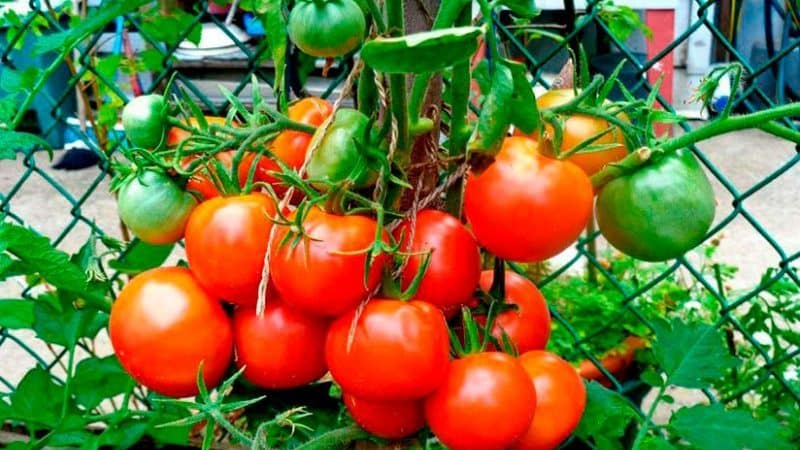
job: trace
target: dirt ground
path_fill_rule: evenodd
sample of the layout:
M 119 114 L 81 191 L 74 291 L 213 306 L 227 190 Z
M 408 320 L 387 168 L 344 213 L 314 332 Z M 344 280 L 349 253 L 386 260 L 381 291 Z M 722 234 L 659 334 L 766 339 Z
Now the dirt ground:
M 31 171 L 19 161 L 0 161 L 0 203 L 9 198 L 10 212 L 24 220 L 27 225 L 54 239 L 59 238 L 65 228 L 71 228 L 58 245 L 65 251 L 76 251 L 89 235 L 89 226 L 74 217 L 79 214 L 116 237 L 120 234 L 114 199 L 108 192 L 108 180 L 97 180 L 101 173 L 95 168 L 71 172 L 50 170 L 47 158 L 43 155 L 37 158 L 37 166 L 43 169 L 42 175 Z M 734 189 L 744 193 L 767 176 L 798 157 L 793 145 L 758 131 L 746 131 L 710 140 L 700 145 L 709 159 L 727 178 Z M 788 256 L 800 251 L 800 205 L 797 195 L 800 190 L 799 166 L 788 170 L 771 183 L 745 199 L 739 207 L 762 226 Z M 740 271 L 735 281 L 736 287 L 752 286 L 767 268 L 777 266 L 781 258 L 778 250 L 756 232 L 752 224 L 741 213 L 726 227 L 718 255 L 721 261 L 738 266 Z M 35 362 L 14 342 L 0 338 L 0 374 L 14 385 Z M 733 211 L 732 195 L 720 182 L 712 177 L 719 204 L 716 221 L 722 221 Z M 22 288 L 18 280 L 0 282 L 0 298 L 18 298 Z M 29 333 L 14 331 L 14 336 L 27 343 L 43 356 L 52 352 Z M 93 194 L 79 207 L 74 206 L 93 183 L 99 183 Z M 109 352 L 108 340 L 102 337 L 96 342 L 101 352 Z M 47 179 L 64 187 L 66 197 L 54 189 Z M 24 182 L 18 190 L 16 186 L 22 178 Z

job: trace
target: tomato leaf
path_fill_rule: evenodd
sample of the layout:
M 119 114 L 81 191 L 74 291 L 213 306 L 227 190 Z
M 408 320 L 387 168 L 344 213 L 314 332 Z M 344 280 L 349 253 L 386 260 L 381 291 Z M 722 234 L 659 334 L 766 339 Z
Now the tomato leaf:
M 16 150 L 26 151 L 39 148 L 46 149 L 52 160 L 52 149 L 47 142 L 40 137 L 31 133 L 12 131 L 0 128 L 0 140 L 3 144 L 0 150 L 0 160 L 16 160 Z
M 709 405 L 699 405 L 678 410 L 672 417 L 669 424 L 670 429 L 676 434 L 694 446 L 702 450 L 737 450 L 745 448 L 752 450 L 789 450 L 795 447 L 789 442 L 788 429 L 772 417 L 757 421 L 750 412 L 742 410 L 726 410 L 719 402 Z
M 518 17 L 528 19 L 536 16 L 541 12 L 536 8 L 534 0 L 499 0 L 498 3 L 506 7 L 512 11 L 512 13 Z
M 77 402 L 88 409 L 92 409 L 99 405 L 103 400 L 126 392 L 134 387 L 135 382 L 122 368 L 116 356 L 112 355 L 104 358 L 89 358 L 82 361 L 77 365 L 72 382 L 73 390 Z
M 587 390 L 587 401 L 585 411 L 577 428 L 575 434 L 583 439 L 591 439 L 600 447 L 608 448 L 612 443 L 616 443 L 616 447 L 622 448 L 618 445 L 619 439 L 623 437 L 627 426 L 638 416 L 628 400 L 620 394 L 604 387 L 593 381 L 586 384 Z
M 9 415 L 16 420 L 38 424 L 54 428 L 58 423 L 63 403 L 63 387 L 56 384 L 47 371 L 40 367 L 35 367 L 26 373 L 15 390 L 9 396 L 10 402 Z
M 161 266 L 166 260 L 174 248 L 174 244 L 162 245 L 154 245 L 138 240 L 132 243 L 127 252 L 117 259 L 108 261 L 108 266 L 126 274 L 137 274 L 150 269 Z
M 440 71 L 457 63 L 468 61 L 477 49 L 478 39 L 482 33 L 481 29 L 477 27 L 457 27 L 453 28 L 409 34 L 401 37 L 383 38 L 376 38 L 365 43 L 361 50 L 361 59 L 375 70 L 387 73 L 427 73 Z
M 36 299 L 33 310 L 34 318 L 33 328 L 39 338 L 46 342 L 67 347 L 74 346 L 81 337 L 95 337 L 99 331 L 107 325 L 108 315 L 95 309 L 86 308 L 78 309 L 74 306 L 66 294 L 60 291 L 55 293 L 46 293 Z
M 703 388 L 708 387 L 710 383 L 724 376 L 727 370 L 736 366 L 738 362 L 734 357 L 729 354 L 720 331 L 711 325 L 700 323 L 685 323 L 675 318 L 670 324 L 663 320 L 654 322 L 654 327 L 656 335 L 653 345 L 653 353 L 658 363 L 667 375 L 667 383 L 688 388 Z
M 34 316 L 33 312 L 34 304 L 32 301 L 19 299 L 4 299 L 0 301 L 0 328 L 17 329 L 21 329 L 32 328 L 34 321 Z
M 507 134 L 511 120 L 511 108 L 509 108 L 514 91 L 514 83 L 512 74 L 510 69 L 503 65 L 497 65 L 492 77 L 491 88 L 482 106 L 478 122 L 469 145 L 469 149 L 490 153 L 497 149 Z
M 288 44 L 287 31 L 287 22 L 283 12 L 283 0 L 263 0 L 258 2 L 255 11 L 265 30 L 265 37 L 270 50 L 275 69 L 275 75 L 273 85 L 274 91 L 284 93 L 284 81 L 285 65 Z M 279 108 L 282 112 L 286 110 L 286 95 L 278 95 L 279 103 Z
M 509 105 L 511 112 L 511 123 L 525 133 L 530 134 L 537 130 L 539 123 L 539 114 L 535 98 L 531 84 L 527 77 L 527 70 L 524 64 L 505 59 L 501 62 L 510 70 L 513 81 L 513 91 L 512 100 Z
M 649 435 L 642 440 L 637 448 L 639 450 L 673 450 L 676 448 L 662 437 Z
M 7 68 L 0 73 L 0 89 L 1 89 L 10 93 L 19 93 L 30 92 L 33 88 L 38 78 L 40 70 L 34 67 L 27 67 L 29 68 L 18 70 L 14 70 Z

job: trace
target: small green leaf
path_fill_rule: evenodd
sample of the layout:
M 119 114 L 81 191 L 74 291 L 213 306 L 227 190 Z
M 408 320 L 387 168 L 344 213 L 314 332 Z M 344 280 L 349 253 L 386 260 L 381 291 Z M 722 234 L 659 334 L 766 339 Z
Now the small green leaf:
M 0 89 L 1 89 L 10 93 L 19 93 L 30 92 L 33 88 L 39 76 L 40 70 L 34 67 L 30 67 L 22 70 L 14 70 L 7 68 L 0 72 Z
M 525 133 L 530 134 L 537 130 L 539 123 L 539 114 L 532 86 L 527 77 L 527 70 L 524 64 L 505 59 L 501 62 L 511 71 L 513 82 L 513 91 L 512 100 L 508 107 L 511 109 L 511 123 Z
M 58 424 L 63 400 L 63 387 L 56 384 L 47 371 L 40 367 L 36 367 L 27 372 L 17 387 L 10 396 L 10 413 L 16 420 L 53 427 Z
M 109 267 L 127 274 L 137 274 L 150 269 L 161 266 L 169 256 L 174 248 L 174 244 L 162 245 L 154 245 L 138 240 L 133 243 L 128 251 L 118 259 L 112 260 L 108 263 Z
M 509 107 L 514 93 L 514 83 L 512 74 L 510 69 L 503 65 L 497 65 L 492 77 L 492 83 L 491 88 L 482 106 L 478 122 L 469 145 L 469 149 L 492 154 L 500 145 L 507 134 L 511 120 L 512 111 Z
M 661 320 L 654 323 L 656 335 L 653 345 L 653 353 L 657 361 L 668 377 L 666 383 L 689 388 L 703 388 L 708 387 L 710 383 L 722 377 L 727 370 L 737 365 L 737 360 L 729 354 L 720 331 L 711 325 L 700 323 L 683 323 L 678 318 L 669 323 Z
M 605 388 L 596 382 L 589 382 L 587 386 L 587 402 L 585 410 L 580 422 L 575 432 L 576 435 L 584 439 L 593 439 L 598 445 L 602 442 L 611 443 L 617 442 L 625 433 L 625 428 L 638 416 L 628 400 L 618 393 Z
M 522 18 L 529 19 L 538 15 L 541 12 L 536 8 L 534 0 L 499 0 L 498 3 L 510 9 L 515 16 Z
M 89 358 L 82 361 L 77 365 L 72 382 L 73 390 L 76 400 L 87 409 L 92 409 L 99 405 L 103 400 L 124 393 L 133 388 L 135 382 L 122 368 L 115 355 L 111 355 L 104 358 Z
M 79 338 L 96 336 L 99 331 L 107 325 L 108 315 L 95 309 L 76 309 L 68 299 L 63 296 L 52 298 L 60 293 L 54 294 L 45 294 L 36 299 L 33 312 L 34 316 L 33 328 L 39 338 L 46 342 L 67 347 L 75 346 Z
M 662 379 L 661 375 L 652 368 L 649 367 L 641 374 L 640 379 L 641 381 L 651 386 L 656 387 L 660 387 L 664 384 L 664 380 Z
M 34 317 L 33 313 L 34 303 L 28 300 L 6 299 L 0 300 L 0 328 L 19 329 L 32 328 L 34 321 Z
M 637 447 L 637 450 L 673 450 L 676 448 L 662 437 L 649 435 L 643 439 Z
M 669 426 L 676 434 L 697 448 L 703 450 L 738 450 L 742 449 L 759 450 L 790 450 L 796 447 L 789 442 L 788 429 L 772 418 L 757 421 L 750 412 L 742 410 L 726 410 L 719 402 L 711 405 L 699 405 L 678 410 L 671 418 Z
M 50 147 L 48 143 L 40 137 L 31 133 L 12 131 L 0 128 L 0 140 L 3 144 L 0 150 L 0 160 L 12 160 L 16 159 L 16 155 L 15 150 L 26 151 L 39 148 L 43 148 L 50 151 Z
M 257 3 L 256 14 L 265 30 L 265 36 L 271 54 L 271 58 L 274 63 L 275 71 L 275 76 L 273 85 L 277 91 L 284 91 L 284 74 L 288 43 L 287 32 L 287 23 L 286 18 L 283 13 L 283 0 L 263 0 Z M 285 102 L 286 95 L 279 95 L 279 109 L 284 112 L 286 108 Z
M 130 448 L 137 444 L 148 429 L 149 424 L 142 420 L 130 419 L 132 420 L 125 420 L 117 424 L 112 424 L 106 428 L 98 438 L 98 446 L 105 446 L 122 449 Z
M 387 73 L 427 73 L 440 71 L 455 64 L 466 61 L 475 53 L 482 30 L 477 27 L 457 27 L 447 29 L 415 33 L 400 37 L 384 38 L 376 38 L 365 43 L 361 50 L 361 58 L 375 70 Z

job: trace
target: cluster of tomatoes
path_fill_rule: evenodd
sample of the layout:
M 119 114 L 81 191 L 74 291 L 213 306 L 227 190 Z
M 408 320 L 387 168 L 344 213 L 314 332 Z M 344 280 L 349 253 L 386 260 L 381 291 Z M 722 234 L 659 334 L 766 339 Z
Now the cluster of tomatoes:
M 308 170 L 316 163 L 316 179 L 375 178 L 348 170 L 358 163 L 347 159 L 347 142 L 366 130 L 355 110 L 334 110 L 325 100 L 307 98 L 289 107 L 289 119 L 317 127 L 330 118 L 332 124 L 317 129 L 321 136 L 285 129 L 269 144 L 270 158 L 246 152 L 234 180 L 245 186 L 248 176 L 272 187 L 265 192 L 220 193 L 220 169 L 229 169 L 234 152 L 220 152 L 181 186 L 166 172 L 147 168 L 124 182 L 119 190 L 120 216 L 139 239 L 156 244 L 184 239 L 188 266 L 154 268 L 133 278 L 120 293 L 110 312 L 110 337 L 122 366 L 141 384 L 163 395 L 182 397 L 196 395 L 198 369 L 208 387 L 218 384 L 234 361 L 248 381 L 264 389 L 286 389 L 313 383 L 329 373 L 342 389 L 344 404 L 358 424 L 375 435 L 393 440 L 414 434 L 426 425 L 449 448 L 553 448 L 569 436 L 579 422 L 585 403 L 585 387 L 575 368 L 557 356 L 544 351 L 551 330 L 546 301 L 531 281 L 511 271 L 505 272 L 501 299 L 492 299 L 495 271 L 481 271 L 481 247 L 500 258 L 517 261 L 541 261 L 558 253 L 573 243 L 588 222 L 594 196 L 589 178 L 579 166 L 542 155 L 537 142 L 527 137 L 508 137 L 492 165 L 467 177 L 464 206 L 469 228 L 456 216 L 426 208 L 384 230 L 370 213 L 343 214 L 318 205 L 279 210 L 274 193 L 287 193 L 278 172 L 299 169 L 313 140 L 318 142 Z M 167 125 L 162 97 L 152 96 L 134 99 L 122 117 L 133 145 L 170 148 L 191 137 L 191 132 Z M 413 300 L 381 298 L 374 293 L 385 283 L 397 283 L 396 292 L 415 286 Z M 478 346 L 457 316 L 464 307 L 474 312 L 472 327 L 485 327 Z M 368 252 L 378 241 L 400 253 Z M 144 125 L 153 126 L 152 140 L 142 140 Z M 264 311 L 256 310 L 260 292 L 266 292 Z M 499 300 L 502 308 L 492 315 L 487 306 Z M 519 357 L 499 351 L 511 347 Z M 206 118 L 206 122 L 225 123 L 224 119 Z M 157 106 L 141 109 L 144 100 Z M 149 120 L 136 123 L 137 113 Z

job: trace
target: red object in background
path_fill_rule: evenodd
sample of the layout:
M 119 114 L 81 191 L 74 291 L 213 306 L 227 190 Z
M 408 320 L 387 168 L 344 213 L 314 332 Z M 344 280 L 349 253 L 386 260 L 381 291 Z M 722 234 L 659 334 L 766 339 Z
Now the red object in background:
M 647 9 L 645 13 L 645 22 L 652 29 L 653 37 L 647 44 L 647 56 L 648 60 L 652 59 L 672 43 L 674 37 L 675 9 Z M 660 89 L 660 93 L 668 103 L 672 104 L 673 98 L 674 57 L 672 50 L 657 63 L 647 71 L 648 82 L 653 83 L 663 74 L 664 78 Z M 671 134 L 672 125 L 664 124 L 656 124 L 654 128 L 657 135 L 667 133 Z

